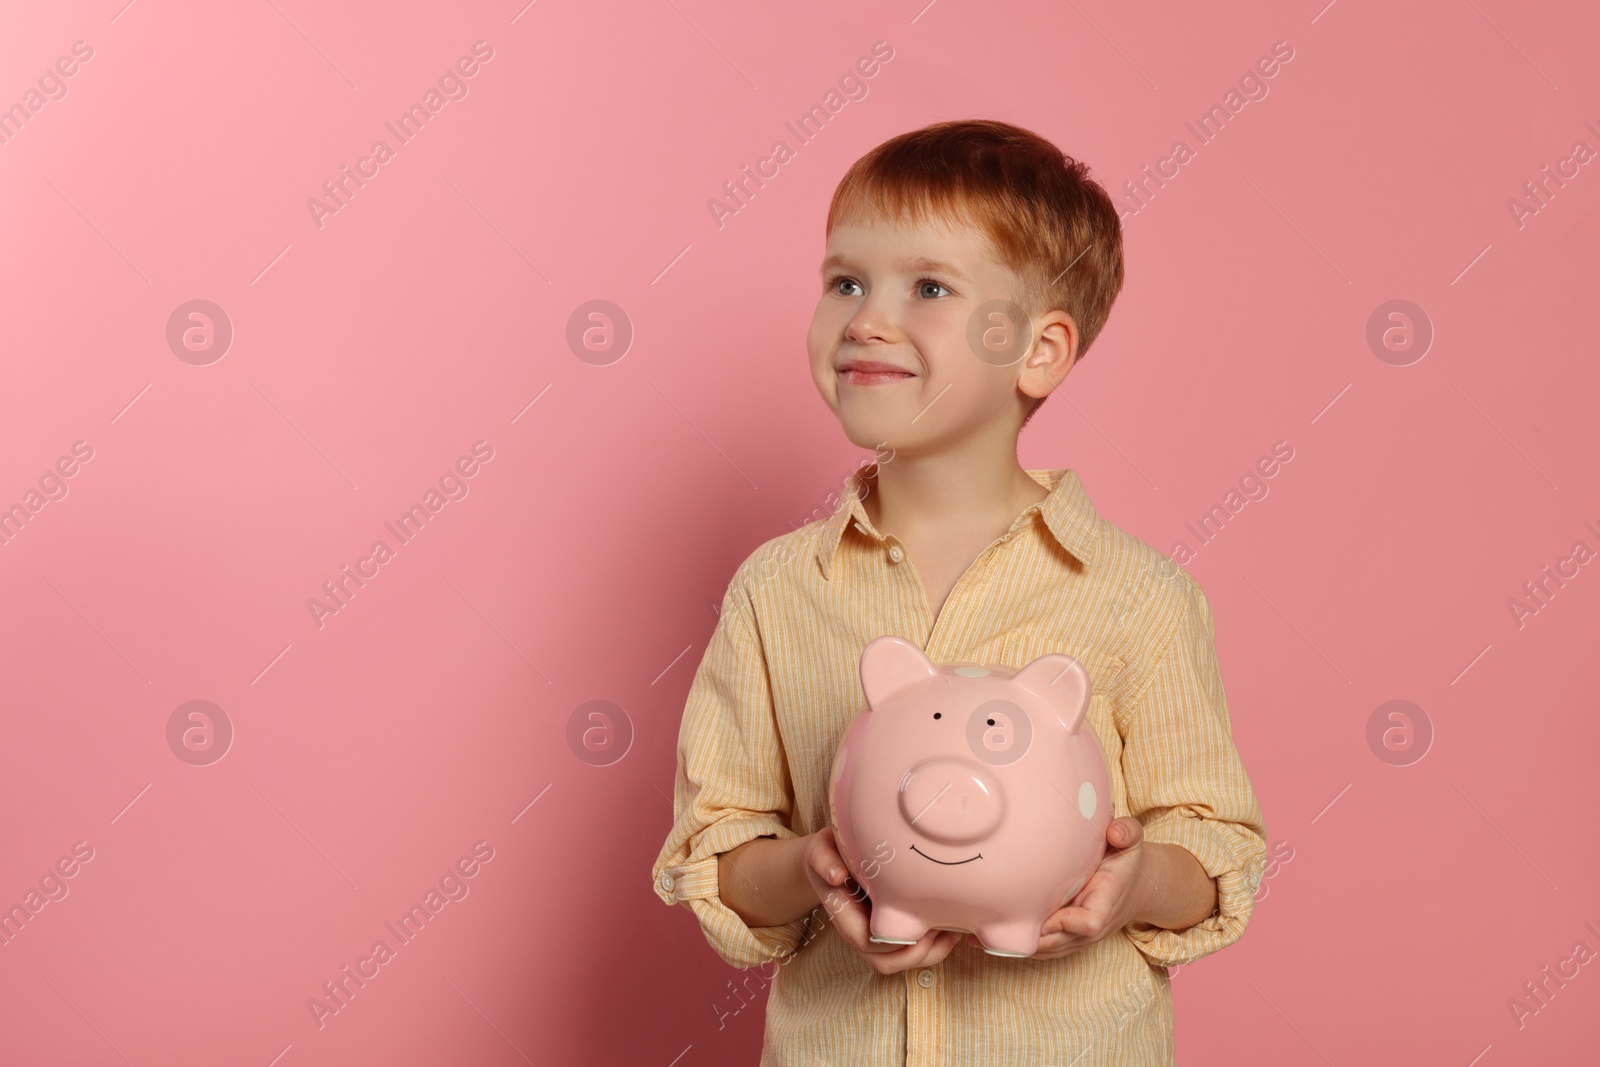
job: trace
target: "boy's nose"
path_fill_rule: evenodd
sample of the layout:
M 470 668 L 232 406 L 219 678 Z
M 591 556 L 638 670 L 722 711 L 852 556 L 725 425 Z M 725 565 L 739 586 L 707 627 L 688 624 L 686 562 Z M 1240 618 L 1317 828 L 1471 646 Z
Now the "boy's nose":
M 900 783 L 899 802 L 901 813 L 913 829 L 931 839 L 946 844 L 964 844 L 984 839 L 995 830 L 1004 815 L 1005 803 L 999 782 L 973 762 L 959 759 L 937 758 L 920 763 L 905 774 Z

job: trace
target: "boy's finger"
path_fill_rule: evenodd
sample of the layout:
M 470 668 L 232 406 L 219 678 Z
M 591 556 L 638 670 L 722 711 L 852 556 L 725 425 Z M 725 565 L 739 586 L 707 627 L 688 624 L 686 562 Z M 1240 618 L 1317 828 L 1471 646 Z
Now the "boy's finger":
M 1056 910 L 1046 919 L 1042 929 L 1043 935 L 1065 935 L 1071 937 L 1080 936 L 1086 932 L 1083 926 L 1084 919 L 1088 916 L 1088 909 L 1080 906 L 1068 906 Z
M 943 930 L 929 930 L 916 944 L 908 946 L 897 946 L 897 955 L 890 960 L 896 970 L 908 970 L 918 967 L 940 963 L 953 949 L 960 937 L 959 933 Z
M 890 943 L 882 943 L 871 940 L 870 920 L 863 915 L 858 925 L 854 925 L 848 933 L 847 938 L 856 950 L 863 955 L 888 958 L 892 964 L 898 962 L 898 958 L 916 947 Z
M 889 963 L 897 970 L 905 970 L 917 966 L 925 955 L 932 938 L 932 931 L 916 943 L 911 945 L 886 945 L 878 946 Z
M 931 965 L 940 962 L 948 956 L 960 942 L 965 935 L 959 932 L 947 931 L 940 931 L 934 942 L 922 961 L 923 965 Z
M 1126 849 L 1139 842 L 1143 838 L 1142 824 L 1138 819 L 1130 816 L 1123 816 L 1112 820 L 1107 827 L 1108 842 L 1115 848 Z
M 839 857 L 825 854 L 820 854 L 813 859 L 813 871 L 821 878 L 830 885 L 837 886 L 843 882 L 847 873 Z
M 828 909 L 836 927 L 847 940 L 861 950 L 867 945 L 870 932 L 870 916 L 865 906 L 854 897 L 846 893 L 836 891 L 829 895 L 838 899 L 839 903 L 836 911 L 832 906 Z
M 819 847 L 808 857 L 809 863 L 808 870 L 829 885 L 838 886 L 848 874 L 841 857 L 834 850 L 824 847 Z

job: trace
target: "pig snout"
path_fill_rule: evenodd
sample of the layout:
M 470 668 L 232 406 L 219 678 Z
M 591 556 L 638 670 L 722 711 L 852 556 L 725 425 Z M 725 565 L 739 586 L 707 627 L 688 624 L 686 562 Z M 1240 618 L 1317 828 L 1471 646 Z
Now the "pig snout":
M 998 781 L 971 761 L 942 758 L 925 761 L 908 770 L 900 781 L 899 804 L 901 813 L 913 830 L 934 840 L 948 844 L 965 844 L 983 839 L 995 831 L 1004 813 L 1004 797 Z

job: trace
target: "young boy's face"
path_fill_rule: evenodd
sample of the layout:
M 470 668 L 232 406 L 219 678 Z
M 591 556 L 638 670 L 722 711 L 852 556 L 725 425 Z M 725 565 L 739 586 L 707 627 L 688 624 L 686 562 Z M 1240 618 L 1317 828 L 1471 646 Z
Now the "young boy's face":
M 981 230 L 963 223 L 889 222 L 880 219 L 836 224 L 824 251 L 822 290 L 808 335 L 810 366 L 816 386 L 854 444 L 871 449 L 888 442 L 898 455 L 924 454 L 950 442 L 997 433 L 1013 436 L 1031 399 L 1019 391 L 1019 381 L 1041 381 L 1045 376 L 1017 349 L 999 359 L 974 346 L 972 327 L 981 307 L 993 311 L 997 301 L 1021 302 L 1021 280 L 993 256 L 989 240 Z M 1003 331 L 1006 320 L 983 314 L 978 333 L 998 322 Z M 851 363 L 878 364 L 880 373 L 850 370 Z

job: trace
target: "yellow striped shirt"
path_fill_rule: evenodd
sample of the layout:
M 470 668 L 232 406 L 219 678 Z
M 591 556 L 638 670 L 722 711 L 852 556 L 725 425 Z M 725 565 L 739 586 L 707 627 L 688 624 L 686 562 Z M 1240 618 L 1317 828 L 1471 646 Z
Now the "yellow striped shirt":
M 875 463 L 853 472 L 833 514 L 764 543 L 739 566 L 723 598 L 720 617 L 692 683 L 680 729 L 673 824 L 651 874 L 661 900 L 690 906 L 711 946 L 723 959 L 770 982 L 762 1065 L 1134 1065 L 1172 1065 L 1176 1053 L 1168 969 L 1217 951 L 1242 936 L 1266 860 L 1265 821 L 1236 749 L 1215 651 L 1213 615 L 1199 584 L 1167 556 L 1098 515 L 1073 469 L 1028 471 L 1050 494 L 1021 513 L 960 577 L 936 619 L 902 542 L 875 529 L 861 503 L 875 485 Z M 1115 815 L 1140 818 L 1146 838 L 1187 848 L 1218 883 L 1218 908 L 1212 916 L 1181 932 L 1136 922 L 1063 959 L 996 958 L 963 941 L 938 965 L 881 976 L 834 929 L 824 905 L 785 927 L 749 928 L 719 897 L 717 855 L 761 835 L 789 840 L 827 825 L 826 783 L 835 748 L 864 702 L 858 663 L 866 643 L 885 633 L 915 641 L 934 662 L 974 661 L 1018 669 L 1045 653 L 1066 652 L 1085 665 L 1093 684 L 1089 717 L 1110 766 Z

